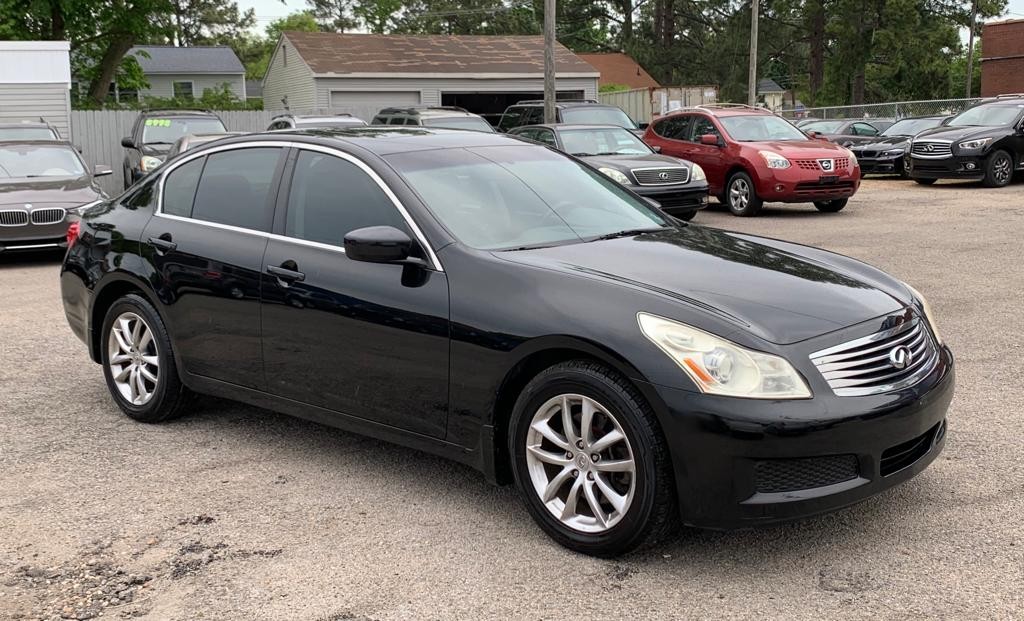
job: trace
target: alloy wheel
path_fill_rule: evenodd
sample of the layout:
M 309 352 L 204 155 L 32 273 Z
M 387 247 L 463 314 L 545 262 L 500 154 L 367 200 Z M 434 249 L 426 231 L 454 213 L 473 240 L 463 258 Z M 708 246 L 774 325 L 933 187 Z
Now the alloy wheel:
M 998 183 L 1002 184 L 1008 181 L 1011 173 L 1011 162 L 1009 157 L 1001 154 L 993 164 L 993 177 Z
M 548 511 L 565 526 L 585 533 L 602 533 L 614 527 L 626 514 L 632 501 L 636 486 L 636 466 L 631 446 L 620 424 L 607 408 L 591 398 L 577 394 L 562 394 L 548 400 L 534 414 L 526 439 L 526 461 L 531 480 L 535 491 Z
M 742 178 L 737 178 L 731 183 L 729 194 L 729 200 L 731 205 L 734 209 L 741 210 L 746 208 L 750 200 L 750 187 L 746 180 Z
M 135 406 L 145 405 L 151 400 L 159 382 L 159 356 L 152 329 L 138 314 L 131 312 L 124 312 L 117 317 L 111 326 L 108 338 L 108 364 L 114 383 L 123 399 Z

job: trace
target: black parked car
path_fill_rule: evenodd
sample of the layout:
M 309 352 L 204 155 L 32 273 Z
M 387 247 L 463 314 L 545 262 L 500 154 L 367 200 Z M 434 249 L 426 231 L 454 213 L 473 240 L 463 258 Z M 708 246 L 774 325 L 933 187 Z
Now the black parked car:
M 976 105 L 950 119 L 944 126 L 922 132 L 915 137 L 911 144 L 909 175 L 920 184 L 929 185 L 942 178 L 979 180 L 987 187 L 1003 187 L 1011 182 L 1015 170 L 1024 170 L 1024 94 L 998 97 Z
M 643 133 L 632 119 L 620 108 L 593 100 L 558 100 L 555 105 L 557 123 L 614 125 L 623 127 L 639 135 Z M 507 131 L 515 127 L 540 124 L 544 123 L 544 100 L 525 100 L 508 107 L 502 116 L 497 126 L 500 131 Z
M 870 142 L 884 130 L 895 122 L 891 119 L 852 119 L 818 120 L 798 124 L 801 130 L 815 137 L 821 136 L 842 146 L 847 146 L 860 143 Z
M 161 165 L 166 158 L 169 150 L 176 141 L 187 134 L 225 133 L 226 129 L 218 116 L 210 112 L 194 110 L 150 110 L 140 114 L 134 122 L 131 135 L 123 138 L 120 142 L 126 151 L 123 166 L 124 185 L 126 189 L 138 180 Z
M 862 174 L 875 173 L 896 174 L 907 177 L 905 160 L 909 152 L 912 137 L 925 130 L 940 126 L 949 117 L 939 116 L 931 117 L 912 117 L 901 119 L 882 132 L 877 138 L 865 143 L 852 145 L 848 147 L 856 156 L 861 168 Z
M 115 403 L 131 418 L 154 423 L 185 412 L 192 392 L 220 395 L 434 452 L 471 465 L 496 482 L 515 481 L 533 518 L 559 543 L 588 554 L 615 555 L 664 536 L 678 523 L 717 528 L 741 527 L 816 514 L 857 502 L 919 474 L 942 449 L 954 379 L 952 354 L 939 337 L 924 299 L 909 286 L 863 263 L 819 249 L 673 221 L 610 179 L 562 153 L 498 134 L 419 128 L 384 128 L 264 134 L 232 138 L 185 153 L 117 199 L 89 208 L 74 234 L 60 274 L 66 319 L 101 368 Z
M 691 220 L 697 211 L 707 206 L 708 187 L 704 171 L 700 166 L 685 160 L 658 154 L 630 131 L 614 125 L 535 125 L 511 129 L 508 134 L 545 144 L 582 159 L 609 177 L 637 194 L 657 201 L 661 209 L 673 216 L 685 220 Z

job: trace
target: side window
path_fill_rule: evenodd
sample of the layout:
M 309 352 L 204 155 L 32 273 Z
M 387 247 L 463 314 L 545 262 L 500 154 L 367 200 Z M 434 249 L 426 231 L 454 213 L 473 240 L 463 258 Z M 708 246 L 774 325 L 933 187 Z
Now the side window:
M 690 139 L 694 142 L 700 142 L 701 136 L 711 134 L 721 139 L 721 134 L 712 122 L 710 118 L 698 115 L 693 117 L 693 120 Z
M 399 116 L 396 116 L 391 118 L 389 124 L 392 125 L 403 125 L 405 124 L 405 120 L 404 118 Z
M 269 232 L 272 219 L 273 203 L 270 191 L 282 149 L 274 147 L 264 148 L 245 148 L 215 153 L 208 156 L 197 188 L 192 215 L 195 219 L 260 231 Z
M 551 130 L 544 129 L 540 129 L 536 131 L 534 139 L 542 143 L 554 146 L 556 145 L 554 134 Z
M 387 124 L 387 117 L 382 116 L 378 115 L 371 120 L 371 125 L 382 125 Z
M 531 125 L 543 123 L 543 107 L 539 106 L 532 106 L 527 108 L 521 123 L 527 125 Z
M 855 123 L 853 127 L 855 135 L 874 136 L 878 134 L 878 130 L 869 124 L 865 123 Z
M 683 115 L 676 115 L 656 122 L 654 128 L 655 133 L 666 138 L 678 140 L 689 140 L 688 130 L 690 123 L 690 117 Z
M 164 182 L 162 211 L 170 215 L 185 217 L 191 217 L 194 198 L 204 163 L 206 158 L 201 157 L 190 161 L 176 168 L 168 174 Z
M 499 129 L 507 131 L 515 127 L 521 126 L 525 124 L 522 120 L 524 108 L 520 107 L 510 107 L 505 112 L 499 122 Z
M 392 226 L 409 233 L 406 222 L 395 206 L 374 180 L 355 164 L 336 156 L 305 150 L 300 152 L 296 161 L 288 198 L 285 233 L 289 237 L 341 247 L 346 234 L 352 230 L 372 226 Z

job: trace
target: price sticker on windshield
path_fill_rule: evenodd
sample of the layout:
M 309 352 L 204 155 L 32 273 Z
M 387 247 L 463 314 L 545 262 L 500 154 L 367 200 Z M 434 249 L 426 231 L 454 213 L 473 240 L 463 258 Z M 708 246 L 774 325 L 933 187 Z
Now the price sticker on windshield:
M 145 124 L 147 126 L 171 127 L 171 121 L 168 119 L 146 119 Z

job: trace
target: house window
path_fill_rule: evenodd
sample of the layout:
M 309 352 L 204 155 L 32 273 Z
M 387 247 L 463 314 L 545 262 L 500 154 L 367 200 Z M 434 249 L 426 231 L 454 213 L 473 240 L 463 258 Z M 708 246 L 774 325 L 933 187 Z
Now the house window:
M 193 82 L 189 81 L 177 81 L 173 83 L 173 94 L 174 98 L 178 99 L 193 100 Z
M 118 102 L 122 104 L 138 102 L 139 96 L 138 90 L 133 88 L 124 88 L 118 87 Z

